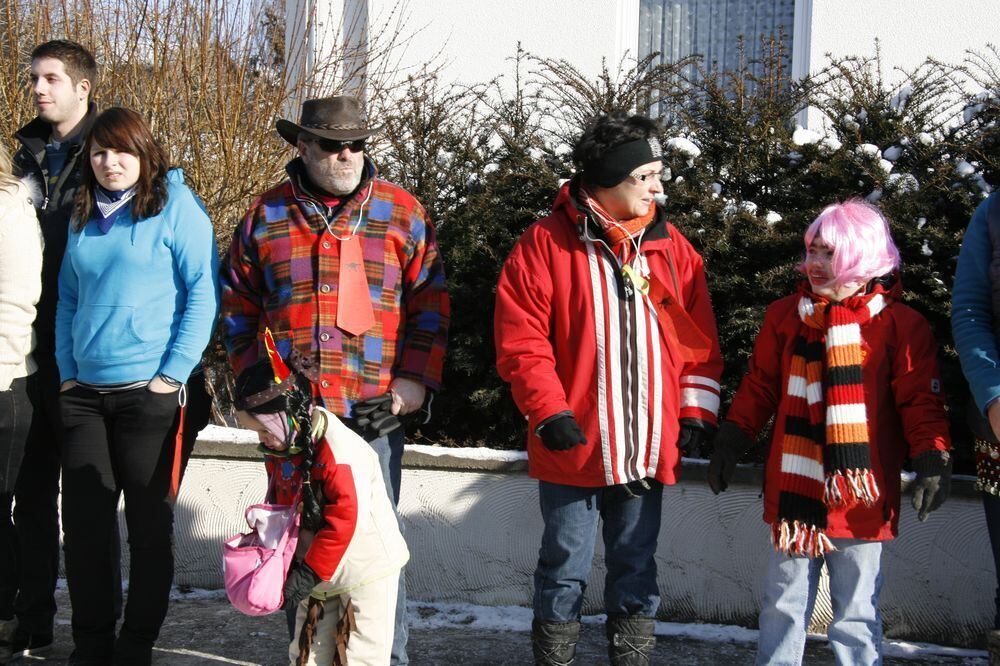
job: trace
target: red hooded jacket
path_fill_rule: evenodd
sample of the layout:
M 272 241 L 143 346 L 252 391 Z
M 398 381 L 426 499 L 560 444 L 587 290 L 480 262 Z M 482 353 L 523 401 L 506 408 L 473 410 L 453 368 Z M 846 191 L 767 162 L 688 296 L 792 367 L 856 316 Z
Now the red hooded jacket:
M 629 294 L 617 259 L 595 235 L 595 226 L 575 204 L 568 183 L 559 192 L 551 214 L 531 226 L 518 241 L 503 267 L 496 292 L 495 327 L 498 372 L 511 385 L 514 399 L 528 421 L 529 475 L 542 480 L 587 488 L 611 485 L 651 476 L 666 484 L 675 483 L 680 463 L 677 442 L 681 417 L 714 426 L 718 407 L 722 360 L 701 257 L 659 210 L 640 245 L 648 270 L 682 307 L 709 343 L 701 361 L 686 360 L 648 297 Z M 588 443 L 565 451 L 549 451 L 534 432 L 541 422 L 564 411 L 572 411 Z

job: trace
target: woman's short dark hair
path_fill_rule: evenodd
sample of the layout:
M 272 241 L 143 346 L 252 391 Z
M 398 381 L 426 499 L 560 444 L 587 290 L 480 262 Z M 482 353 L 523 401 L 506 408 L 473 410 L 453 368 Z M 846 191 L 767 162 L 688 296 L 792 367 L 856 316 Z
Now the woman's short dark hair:
M 96 118 L 84 145 L 81 163 L 81 185 L 77 193 L 75 216 L 75 230 L 83 229 L 90 218 L 95 204 L 94 189 L 97 182 L 90 160 L 90 152 L 94 144 L 121 152 L 126 152 L 136 156 L 140 163 L 140 172 L 135 195 L 131 203 L 133 219 L 137 221 L 154 216 L 162 211 L 167 201 L 167 186 L 166 177 L 169 166 L 166 152 L 153 136 L 148 125 L 141 115 L 131 110 L 120 107 L 111 107 L 103 112 Z
M 574 165 L 583 172 L 584 182 L 588 181 L 585 165 L 600 162 L 604 154 L 611 149 L 628 142 L 656 136 L 658 127 L 655 121 L 643 115 L 631 115 L 622 111 L 615 111 L 597 117 L 588 124 L 573 149 L 572 158 Z

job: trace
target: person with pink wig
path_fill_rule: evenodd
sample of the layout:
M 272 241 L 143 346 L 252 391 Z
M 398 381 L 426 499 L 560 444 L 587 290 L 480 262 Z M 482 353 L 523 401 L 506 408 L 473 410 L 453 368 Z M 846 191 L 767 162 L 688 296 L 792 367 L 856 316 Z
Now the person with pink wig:
M 806 278 L 795 293 L 769 305 L 746 373 L 716 438 L 707 478 L 714 493 L 725 491 L 740 457 L 751 451 L 758 435 L 775 416 L 765 467 L 764 520 L 770 525 L 774 549 L 767 571 L 759 623 L 758 664 L 800 664 L 824 562 L 829 572 L 833 619 L 828 628 L 829 643 L 838 664 L 880 664 L 882 631 L 879 610 L 882 544 L 898 535 L 901 493 L 900 472 L 909 458 L 914 473 L 912 504 L 921 522 L 947 498 L 950 480 L 950 435 L 937 364 L 937 346 L 926 318 L 900 302 L 899 256 L 885 219 L 876 207 L 856 199 L 826 206 L 804 235 L 805 256 L 798 268 Z

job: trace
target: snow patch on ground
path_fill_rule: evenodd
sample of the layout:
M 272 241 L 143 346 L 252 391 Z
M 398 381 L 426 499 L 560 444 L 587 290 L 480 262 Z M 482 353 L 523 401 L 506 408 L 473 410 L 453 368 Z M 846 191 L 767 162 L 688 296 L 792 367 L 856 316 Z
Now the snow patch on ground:
M 531 609 L 517 606 L 501 606 L 491 607 L 461 604 L 408 601 L 409 627 L 418 630 L 431 630 L 441 628 L 464 628 L 482 630 L 519 632 L 530 632 L 533 613 Z M 655 631 L 656 635 L 683 638 L 705 642 L 756 643 L 759 631 L 732 625 L 663 622 L 657 621 Z M 923 643 L 887 639 L 883 644 L 884 656 L 932 660 L 936 657 L 944 656 L 960 658 L 983 658 L 989 655 L 984 651 L 956 648 Z M 582 623 L 590 625 L 604 625 L 607 616 L 600 614 L 581 618 Z M 811 634 L 809 640 L 826 640 L 826 636 Z

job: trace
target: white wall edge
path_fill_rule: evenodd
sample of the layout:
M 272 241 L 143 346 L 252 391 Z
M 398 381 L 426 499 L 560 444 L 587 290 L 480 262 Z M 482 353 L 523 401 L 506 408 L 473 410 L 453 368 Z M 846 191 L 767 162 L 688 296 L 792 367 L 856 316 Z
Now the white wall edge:
M 792 40 L 791 76 L 794 81 L 802 80 L 809 75 L 811 64 L 810 59 L 811 49 L 813 0 L 795 0 Z M 809 123 L 809 116 L 808 109 L 803 109 L 796 116 L 796 120 L 800 126 L 807 127 Z

